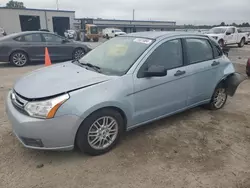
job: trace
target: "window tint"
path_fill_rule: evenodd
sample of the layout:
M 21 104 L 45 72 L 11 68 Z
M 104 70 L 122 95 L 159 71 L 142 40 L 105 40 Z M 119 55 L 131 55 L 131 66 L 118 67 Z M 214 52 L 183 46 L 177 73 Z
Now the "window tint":
M 163 66 L 167 69 L 170 69 L 182 66 L 183 65 L 182 52 L 182 47 L 181 42 L 179 39 L 177 40 L 168 41 L 162 44 L 157 48 L 152 53 L 148 58 L 145 63 L 145 64 L 148 67 L 152 65 L 158 65 Z
M 42 42 L 41 35 L 39 34 L 29 34 L 31 35 L 27 35 L 23 36 L 23 40 L 27 42 Z
M 189 38 L 191 39 L 186 39 L 187 49 L 188 56 L 189 60 L 189 64 L 191 64 L 204 61 L 213 59 L 213 52 L 211 46 L 208 41 L 209 40 L 203 39 L 193 39 Z
M 62 38 L 58 36 L 51 34 L 42 34 L 45 39 L 46 42 L 62 42 Z
M 235 28 L 230 28 L 226 31 L 229 33 L 235 33 Z
M 219 43 L 217 43 L 213 40 L 211 40 L 212 48 L 213 46 L 214 58 L 216 58 L 220 57 L 224 54 L 223 53 L 220 46 L 217 44 Z

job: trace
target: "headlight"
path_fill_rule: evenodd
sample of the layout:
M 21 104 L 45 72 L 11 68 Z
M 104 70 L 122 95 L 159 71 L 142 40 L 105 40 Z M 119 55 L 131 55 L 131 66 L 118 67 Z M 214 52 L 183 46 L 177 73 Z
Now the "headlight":
M 59 108 L 65 101 L 69 99 L 69 95 L 67 94 L 65 94 L 54 98 L 42 101 L 38 101 L 30 102 L 27 103 L 24 109 L 30 116 L 40 118 L 44 118 L 50 119 L 48 118 L 53 118 L 55 114 Z
M 215 36 L 213 38 L 217 40 L 219 38 Z

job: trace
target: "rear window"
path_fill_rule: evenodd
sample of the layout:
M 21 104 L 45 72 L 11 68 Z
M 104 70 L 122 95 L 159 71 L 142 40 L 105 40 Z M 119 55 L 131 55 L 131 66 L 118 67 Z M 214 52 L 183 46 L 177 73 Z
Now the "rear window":
M 192 64 L 209 60 L 213 59 L 213 51 L 211 46 L 208 40 L 204 39 L 192 38 L 188 38 L 187 40 L 186 38 L 187 51 L 189 60 L 189 64 Z
M 22 41 L 22 36 L 20 36 L 13 39 L 16 41 Z

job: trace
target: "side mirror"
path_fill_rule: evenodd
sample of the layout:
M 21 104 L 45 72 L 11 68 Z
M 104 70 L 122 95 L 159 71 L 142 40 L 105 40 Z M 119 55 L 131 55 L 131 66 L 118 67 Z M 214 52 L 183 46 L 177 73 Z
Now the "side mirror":
M 70 41 L 67 39 L 63 39 L 62 42 L 62 44 L 64 44 Z
M 231 33 L 230 32 L 226 32 L 226 35 L 231 35 Z
M 222 50 L 225 55 L 228 56 L 230 49 L 229 47 L 225 46 L 221 48 L 223 49 Z
M 149 67 L 148 70 L 144 71 L 144 77 L 162 77 L 167 75 L 167 71 L 164 66 L 159 66 L 153 65 Z

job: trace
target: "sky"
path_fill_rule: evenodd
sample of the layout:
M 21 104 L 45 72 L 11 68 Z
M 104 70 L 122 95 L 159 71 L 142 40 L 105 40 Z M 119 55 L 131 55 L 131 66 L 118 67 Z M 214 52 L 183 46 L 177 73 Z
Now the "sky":
M 179 24 L 192 24 L 196 25 L 205 24 L 219 24 L 223 21 L 228 24 L 235 23 L 250 22 L 250 0 L 58 0 L 59 5 L 59 9 L 66 10 L 72 10 L 76 11 L 76 18 L 90 17 L 93 18 L 120 19 L 132 19 L 133 9 L 135 10 L 135 20 L 152 20 L 175 21 Z M 56 9 L 56 0 L 21 0 L 27 8 L 41 8 Z M 4 6 L 9 0 L 0 0 L 0 6 Z

